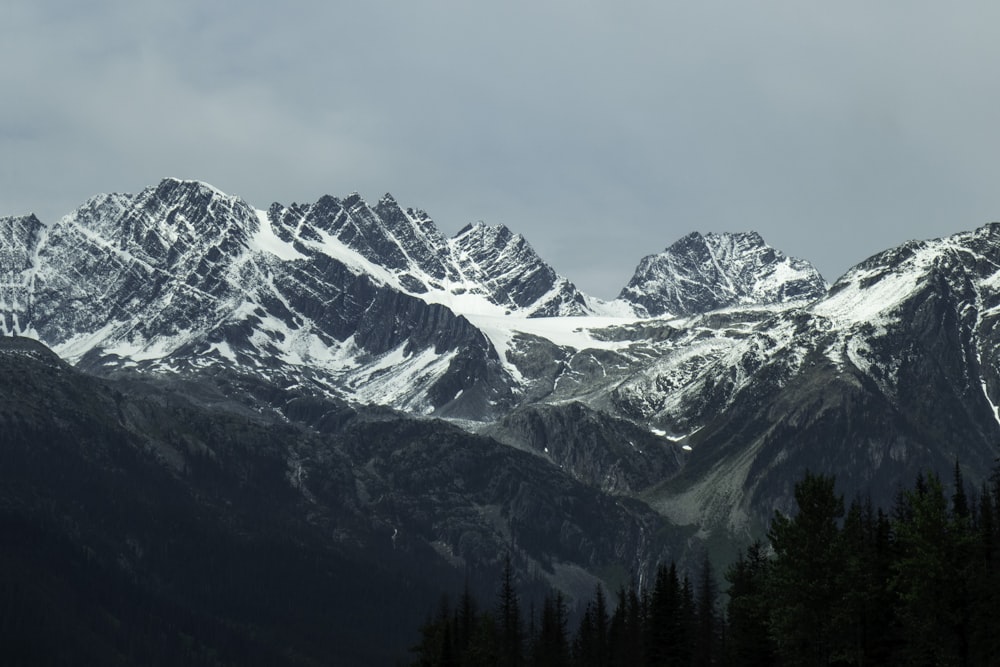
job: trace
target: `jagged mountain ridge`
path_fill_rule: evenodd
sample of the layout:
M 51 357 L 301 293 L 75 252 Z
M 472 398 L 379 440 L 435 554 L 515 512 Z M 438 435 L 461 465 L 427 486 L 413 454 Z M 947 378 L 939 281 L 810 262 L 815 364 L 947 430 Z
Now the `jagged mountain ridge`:
M 462 318 L 443 305 L 413 297 L 397 285 L 429 263 L 412 262 L 402 274 L 356 266 L 365 257 L 328 233 L 325 227 L 337 222 L 336 215 L 315 221 L 304 215 L 292 226 L 288 214 L 270 219 L 237 198 L 228 196 L 202 183 L 168 180 L 135 196 L 105 195 L 95 197 L 76 212 L 34 234 L 23 232 L 34 227 L 19 219 L 4 219 L 3 227 L 21 232 L 22 254 L 32 258 L 31 265 L 5 282 L 12 311 L 5 314 L 6 331 L 32 333 L 68 358 L 91 367 L 134 367 L 165 370 L 232 362 L 259 372 L 289 370 L 324 375 L 319 381 L 338 389 L 372 385 L 373 376 L 385 373 L 385 355 L 395 352 L 399 366 L 414 376 L 400 385 L 395 404 L 422 412 L 452 402 L 459 388 L 444 397 L 449 372 L 480 381 L 479 395 L 472 386 L 462 402 L 482 413 L 488 400 L 502 400 L 505 386 L 488 341 Z M 382 231 L 387 262 L 405 255 L 386 226 Z M 358 200 L 353 207 L 357 216 L 372 212 Z M 396 224 L 397 235 L 416 219 L 406 217 L 407 224 Z M 362 250 L 371 245 L 344 234 Z M 385 198 L 380 204 L 382 211 L 396 211 Z M 333 231 L 357 228 L 348 215 L 348 223 Z M 321 201 L 320 208 L 330 213 L 330 202 Z M 20 257 L 16 249 L 7 253 L 13 260 Z M 413 252 L 413 233 L 407 243 Z
M 445 302 L 470 294 L 502 309 L 517 310 L 522 316 L 571 315 L 588 313 L 583 295 L 542 261 L 526 241 L 503 226 L 469 225 L 451 239 L 445 239 L 425 212 L 412 209 L 403 210 L 390 195 L 386 195 L 372 208 L 355 193 L 343 200 L 328 195 L 311 205 L 271 206 L 267 213 L 276 236 L 286 243 L 313 246 L 327 244 L 328 254 L 351 261 L 344 253 L 337 253 L 341 246 L 355 252 L 369 264 L 362 267 L 399 290 L 432 301 Z
M 472 225 L 446 240 L 425 213 L 401 208 L 390 196 L 371 207 L 357 197 L 325 197 L 310 205 L 274 205 L 265 213 L 201 183 L 169 180 L 137 196 L 103 195 L 49 228 L 28 218 L 3 220 L 5 283 L 5 327 L 34 334 L 81 367 L 100 372 L 202 373 L 220 367 L 263 376 L 280 387 L 312 386 L 329 396 L 405 410 L 488 422 L 502 420 L 495 433 L 600 485 L 609 441 L 629 439 L 629 423 L 649 432 L 666 456 L 651 469 L 662 470 L 669 484 L 655 494 L 657 507 L 683 524 L 719 514 L 733 530 L 789 502 L 788 493 L 753 481 L 748 470 L 770 470 L 791 456 L 790 441 L 813 421 L 799 401 L 816 394 L 802 387 L 865 387 L 822 413 L 854 425 L 839 432 L 882 443 L 878 428 L 923 429 L 901 406 L 913 397 L 900 385 L 899 369 L 914 362 L 903 354 L 930 361 L 920 372 L 972 410 L 969 460 L 986 461 L 985 444 L 994 436 L 998 389 L 992 313 L 997 246 L 990 227 L 934 242 L 913 242 L 872 258 L 846 274 L 829 291 L 814 268 L 768 247 L 757 234 L 691 235 L 643 261 L 623 295 L 624 304 L 662 317 L 598 317 L 592 302 L 540 261 L 524 239 L 504 228 Z M 950 331 L 914 332 L 918 318 L 889 314 L 916 299 L 949 306 L 962 326 Z M 916 459 L 911 450 L 932 446 L 926 438 L 906 437 L 871 463 L 892 480 L 913 472 Z M 634 495 L 651 479 L 634 473 L 650 467 L 623 451 L 611 488 Z M 603 437 L 566 440 L 561 433 L 574 417 L 574 404 L 593 414 Z M 709 491 L 690 473 L 709 460 L 725 472 L 726 491 Z M 824 448 L 861 445 L 817 435 L 806 459 Z M 896 413 L 852 412 L 849 406 L 869 401 Z M 792 424 L 774 436 L 786 411 Z M 748 405 L 764 411 L 748 423 Z M 942 430 L 929 429 L 949 444 L 954 439 Z
M 314 204 L 272 205 L 265 213 L 202 182 L 168 179 L 135 195 L 99 195 L 49 227 L 32 218 L 4 218 L 4 266 L 11 266 L 4 284 L 4 332 L 35 335 L 67 358 L 93 369 L 188 370 L 227 363 L 285 378 L 304 375 L 328 387 L 333 395 L 389 405 L 414 412 L 490 419 L 521 401 L 526 394 L 519 368 L 508 362 L 504 336 L 487 338 L 479 318 L 585 316 L 603 308 L 542 261 L 524 238 L 501 226 L 469 225 L 450 240 L 443 237 L 425 212 L 401 208 L 389 194 L 372 207 L 355 194 L 343 200 L 325 195 Z

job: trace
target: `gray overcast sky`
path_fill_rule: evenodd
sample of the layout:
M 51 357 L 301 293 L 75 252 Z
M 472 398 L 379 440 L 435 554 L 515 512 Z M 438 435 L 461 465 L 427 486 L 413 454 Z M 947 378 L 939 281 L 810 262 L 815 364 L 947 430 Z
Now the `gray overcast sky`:
M 411 0 L 348 2 L 181 0 L 6 0 L 0 8 L 0 216 L 34 212 L 50 223 L 99 192 L 136 192 L 168 175 L 207 181 L 260 207 L 358 191 L 371 202 L 389 190 L 404 205 L 426 210 L 449 236 L 470 220 L 501 223 L 524 235 L 555 269 L 595 296 L 614 297 L 644 255 L 658 251 L 690 231 L 759 231 L 772 246 L 813 262 L 829 281 L 870 254 L 912 238 L 938 237 L 1000 219 L 1000 2 L 853 2 L 667 0 L 454 2 Z

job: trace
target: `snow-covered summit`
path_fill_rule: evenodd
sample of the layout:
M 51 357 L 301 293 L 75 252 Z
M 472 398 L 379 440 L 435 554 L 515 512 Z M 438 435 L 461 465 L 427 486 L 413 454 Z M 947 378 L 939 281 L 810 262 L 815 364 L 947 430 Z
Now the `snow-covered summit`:
M 372 207 L 358 195 L 354 194 L 344 200 L 326 195 L 314 204 L 271 205 L 267 215 L 277 236 L 287 242 L 321 250 L 372 276 L 379 281 L 429 302 L 446 304 L 457 312 L 490 312 L 514 314 L 521 317 L 589 314 L 585 296 L 541 259 L 524 238 L 501 225 L 489 226 L 479 223 L 467 226 L 451 239 L 445 238 L 425 212 L 409 208 L 403 209 L 389 193 Z
M 819 272 L 807 261 L 790 257 L 767 245 L 757 232 L 710 234 L 694 232 L 679 240 L 662 252 L 642 259 L 632 279 L 619 295 L 619 299 L 634 305 L 636 309 L 651 316 L 671 315 L 682 316 L 740 305 L 808 302 L 822 296 L 826 290 L 826 284 Z
M 864 324 L 877 325 L 901 317 L 900 307 L 920 292 L 944 286 L 952 293 L 966 299 L 981 315 L 996 315 L 1000 306 L 1000 223 L 993 223 L 971 231 L 931 240 L 913 240 L 876 254 L 850 269 L 832 285 L 827 296 L 810 307 L 811 311 L 844 326 Z

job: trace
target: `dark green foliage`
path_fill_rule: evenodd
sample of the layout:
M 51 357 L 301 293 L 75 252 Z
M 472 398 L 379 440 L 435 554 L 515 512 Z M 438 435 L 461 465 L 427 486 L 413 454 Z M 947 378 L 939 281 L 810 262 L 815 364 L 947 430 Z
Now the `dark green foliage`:
M 499 650 L 499 666 L 504 667 L 517 667 L 523 664 L 524 638 L 524 631 L 520 608 L 520 602 L 514 579 L 514 570 L 509 552 L 505 557 L 500 589 L 498 594 L 497 607 Z
M 722 638 L 721 628 L 717 610 L 718 589 L 715 574 L 707 553 L 703 557 L 698 579 L 698 589 L 694 619 L 696 623 L 692 639 L 693 663 L 697 667 L 708 667 L 721 663 L 721 657 L 719 649 Z
M 997 560 L 1000 541 L 996 517 L 1000 514 L 1000 477 L 976 496 L 965 489 L 958 469 L 950 502 L 936 474 L 919 475 L 912 489 L 901 491 L 890 516 L 867 500 L 855 500 L 846 511 L 832 478 L 808 474 L 795 488 L 799 511 L 793 518 L 778 514 L 770 530 L 771 544 L 752 543 L 726 570 L 728 600 L 723 618 L 716 603 L 717 586 L 709 559 L 703 558 L 695 585 L 673 565 L 659 564 L 652 586 L 641 592 L 635 581 L 617 591 L 615 610 L 609 614 L 602 587 L 584 607 L 570 653 L 565 630 L 566 611 L 561 595 L 553 592 L 543 603 L 539 629 L 532 638 L 527 664 L 563 666 L 679 666 L 728 665 L 743 667 L 799 665 L 924 665 L 989 666 L 997 663 L 1000 614 Z M 445 664 L 450 655 L 439 651 L 440 661 L 425 664 Z M 499 637 L 502 625 L 494 622 L 494 634 Z M 488 664 L 497 664 L 499 649 Z
M 610 664 L 614 667 L 623 667 L 644 664 L 645 655 L 644 626 L 645 609 L 642 603 L 634 578 L 628 588 L 620 588 L 617 597 L 617 605 L 611 620 L 609 630 L 609 642 Z
M 974 584 L 971 593 L 971 604 L 974 611 L 970 630 L 972 646 L 970 652 L 972 664 L 987 664 L 991 658 L 1000 655 L 1000 633 L 996 632 L 1000 625 L 1000 522 L 1000 476 L 994 478 L 994 486 L 986 485 L 982 487 L 978 501 L 977 523 L 974 527 L 974 545 L 973 568 L 970 574 Z
M 919 487 L 905 496 L 910 519 L 897 525 L 898 555 L 893 564 L 892 588 L 896 592 L 901 644 L 900 655 L 911 665 L 968 664 L 970 645 L 970 593 L 974 540 L 967 507 L 957 503 L 949 513 L 943 487 L 937 477 L 932 475 Z M 964 494 L 955 493 L 955 499 L 964 498 Z
M 771 600 L 768 595 L 767 584 L 772 562 L 766 556 L 765 546 L 758 541 L 739 554 L 737 560 L 726 572 L 726 579 L 729 583 L 727 612 L 728 628 L 727 656 L 730 664 L 736 667 L 762 667 L 775 664 L 776 649 L 769 633 L 769 620 Z
M 835 624 L 842 636 L 837 643 L 836 658 L 849 664 L 884 664 L 891 654 L 894 623 L 894 596 L 889 587 L 893 552 L 892 533 L 888 518 L 881 510 L 875 511 L 870 501 L 863 502 L 855 500 L 848 510 L 841 533 L 841 541 L 844 561 L 838 585 L 842 595 Z
M 772 608 L 770 616 L 771 627 L 783 665 L 825 665 L 830 663 L 838 633 L 834 624 L 842 597 L 838 580 L 844 561 L 844 556 L 837 521 L 844 514 L 843 498 L 834 494 L 834 480 L 807 472 L 804 479 L 794 487 L 800 513 L 792 519 L 776 512 L 768 534 L 776 557 L 769 577 L 770 597 L 784 601 L 782 605 Z
M 570 648 L 567 635 L 568 612 L 566 602 L 561 592 L 556 591 L 546 596 L 543 602 L 539 630 L 533 641 L 530 664 L 535 666 L 560 667 L 567 667 L 570 663 Z
M 998 498 L 995 489 L 984 489 L 980 499 L 970 498 L 957 464 L 950 504 L 940 479 L 933 473 L 919 475 L 912 489 L 900 492 L 890 517 L 867 502 L 854 501 L 841 522 L 837 521 L 843 507 L 831 479 L 808 475 L 795 489 L 801 512 L 793 519 L 777 516 L 770 532 L 774 554 L 770 560 L 742 556 L 730 570 L 730 653 L 734 664 L 949 665 L 992 665 L 997 654 L 998 588 L 996 553 Z M 754 634 L 760 632 L 758 618 L 768 618 L 770 639 L 781 660 L 771 661 L 766 646 L 754 642 Z M 760 553 L 756 545 L 748 553 Z

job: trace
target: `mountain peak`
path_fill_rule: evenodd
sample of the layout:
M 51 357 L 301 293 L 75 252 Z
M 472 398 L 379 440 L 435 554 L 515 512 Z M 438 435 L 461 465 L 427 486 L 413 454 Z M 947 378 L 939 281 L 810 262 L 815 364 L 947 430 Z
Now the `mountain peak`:
M 211 193 L 219 196 L 230 197 L 229 195 L 213 185 L 206 182 L 195 179 L 183 179 L 175 177 L 166 177 L 160 181 L 158 185 L 153 187 L 158 189 L 172 187 L 179 187 L 187 189 L 194 189 Z
M 351 193 L 345 198 L 341 202 L 344 208 L 349 209 L 354 209 L 360 207 L 367 207 L 366 203 L 359 193 L 355 191 Z
M 661 253 L 643 258 L 631 280 L 619 295 L 620 299 L 646 311 L 650 316 L 671 315 L 682 316 L 742 304 L 768 304 L 814 300 L 825 292 L 826 284 L 819 272 L 808 262 L 789 257 L 767 245 L 756 231 L 732 233 L 707 233 L 693 232 L 681 238 Z

